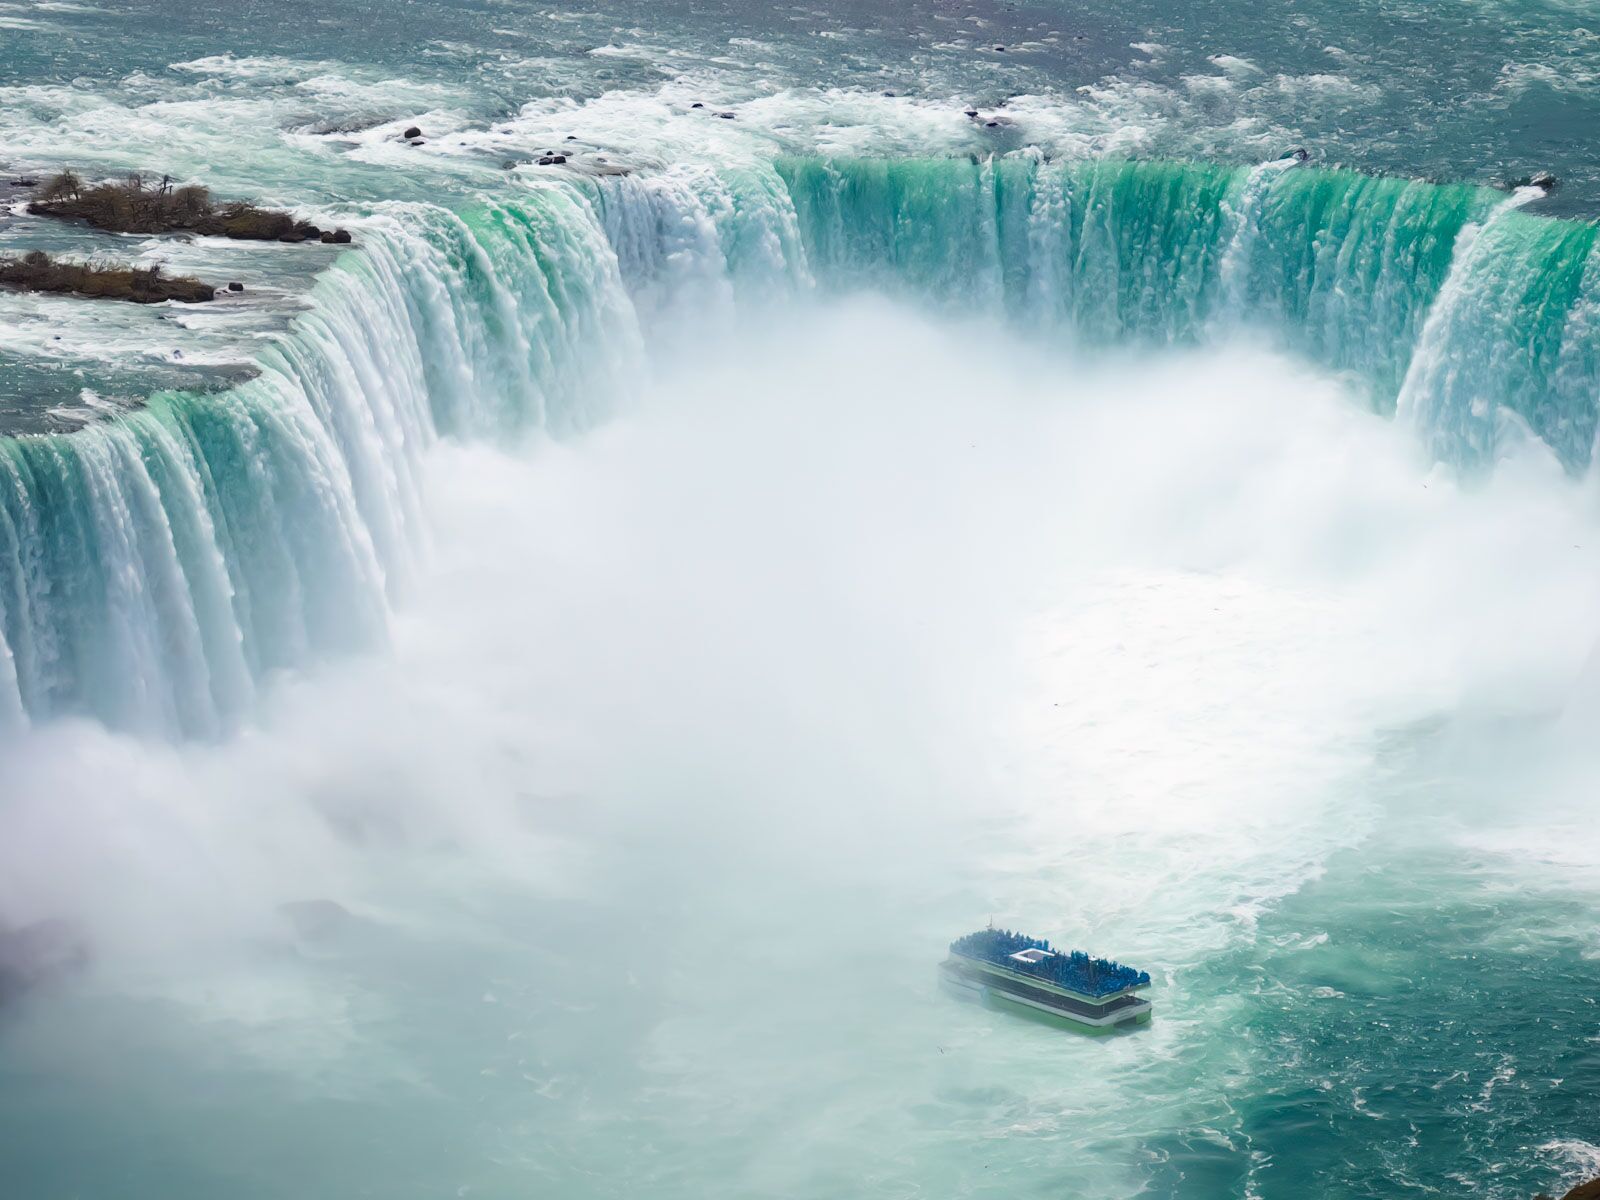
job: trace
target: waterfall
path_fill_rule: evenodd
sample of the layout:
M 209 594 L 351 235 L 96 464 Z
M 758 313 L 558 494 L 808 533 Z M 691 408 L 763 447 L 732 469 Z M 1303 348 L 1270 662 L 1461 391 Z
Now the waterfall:
M 1193 163 L 1052 160 L 1033 151 L 974 159 L 792 157 L 545 184 L 457 210 L 423 203 L 385 204 L 361 224 L 359 243 L 316 282 L 307 311 L 258 355 L 258 377 L 218 395 L 158 394 L 134 414 L 68 435 L 0 439 L 0 725 L 76 714 L 157 736 L 222 736 L 246 715 L 265 676 L 324 654 L 384 644 L 390 603 L 403 594 L 426 539 L 419 479 L 423 454 L 440 437 L 511 439 L 539 432 L 562 436 L 600 422 L 633 387 L 647 352 L 689 324 L 806 294 L 872 286 L 951 311 L 999 317 L 1092 347 L 1108 343 L 1199 344 L 1248 329 L 1317 364 L 1364 381 L 1377 409 L 1401 408 L 1436 455 L 1469 465 L 1489 458 L 1501 420 L 1512 414 L 1575 471 L 1588 467 L 1600 414 L 1600 349 L 1595 340 L 1600 274 L 1594 225 L 1529 216 L 1490 190 L 1272 164 L 1252 169 Z
M 323 654 L 383 644 L 390 597 L 404 586 L 423 536 L 417 475 L 421 453 L 441 434 L 506 437 L 525 429 L 571 430 L 601 419 L 634 368 L 638 333 L 611 252 L 588 200 L 574 189 L 555 188 L 461 214 L 426 205 L 390 205 L 364 227 L 361 250 L 342 256 L 314 287 L 310 310 L 258 357 L 259 377 L 218 395 L 159 394 L 137 413 L 72 434 L 0 440 L 0 721 L 80 714 L 151 735 L 208 737 L 224 733 L 247 712 L 263 676 Z

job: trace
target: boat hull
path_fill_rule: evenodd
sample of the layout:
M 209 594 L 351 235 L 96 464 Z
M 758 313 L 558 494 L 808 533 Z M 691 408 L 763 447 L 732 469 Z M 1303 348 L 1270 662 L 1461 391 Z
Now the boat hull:
M 1069 1011 L 1072 1001 L 1020 983 L 1015 983 L 996 973 L 952 957 L 939 967 L 940 981 L 952 995 L 1059 1028 L 1092 1036 L 1100 1036 L 1129 1031 L 1148 1024 L 1152 1015 L 1152 1005 L 1146 1000 L 1129 998 L 1115 1006 L 1103 1005 L 1101 1012 Z M 1097 1005 L 1076 1003 L 1075 1008 L 1093 1010 Z

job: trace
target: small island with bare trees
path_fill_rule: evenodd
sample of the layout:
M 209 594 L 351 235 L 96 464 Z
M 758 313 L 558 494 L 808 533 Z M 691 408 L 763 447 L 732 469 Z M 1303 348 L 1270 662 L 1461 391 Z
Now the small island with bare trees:
M 152 183 L 137 172 L 118 180 L 89 183 L 69 169 L 38 183 L 25 208 L 29 214 L 83 222 L 95 229 L 118 234 L 157 234 L 178 233 L 243 240 L 348 245 L 353 239 L 343 228 L 325 229 L 286 212 L 241 201 L 216 202 L 207 188 L 198 184 L 176 185 L 169 176 Z M 60 294 L 152 304 L 168 302 L 197 303 L 213 300 L 220 288 L 193 277 L 165 275 L 159 265 L 140 267 L 113 261 L 73 261 L 37 250 L 0 258 L 0 287 L 16 291 Z M 240 284 L 228 284 L 228 291 L 242 291 Z
M 353 239 L 345 229 L 324 229 L 281 210 L 262 208 L 244 201 L 216 202 L 206 187 L 196 184 L 178 186 L 167 176 L 152 184 L 142 174 L 132 173 L 120 180 L 89 184 L 73 171 L 63 171 L 40 183 L 26 209 L 33 214 L 83 221 L 97 229 L 119 233 L 153 234 L 182 232 L 244 240 L 349 244 Z

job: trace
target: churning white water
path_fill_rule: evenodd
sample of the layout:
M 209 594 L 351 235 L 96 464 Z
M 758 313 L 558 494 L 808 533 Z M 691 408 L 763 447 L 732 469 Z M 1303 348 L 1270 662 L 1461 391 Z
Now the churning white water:
M 1137 1190 L 1163 1137 L 1211 1140 L 1263 1169 L 1233 1090 L 1266 1072 L 1278 1042 L 1233 1034 L 1262 988 L 1263 914 L 1347 852 L 1376 865 L 1419 844 L 1472 847 L 1515 876 L 1546 850 L 1497 831 L 1509 818 L 1455 800 L 1484 739 L 1528 755 L 1527 722 L 1550 723 L 1589 687 L 1584 668 L 1600 625 L 1594 497 L 1531 442 L 1470 488 L 1427 462 L 1409 430 L 1368 412 L 1338 381 L 1255 349 L 1105 359 L 1027 345 L 994 328 L 861 298 L 695 335 L 617 419 L 583 436 L 505 451 L 443 443 L 422 460 L 429 551 L 395 623 L 392 650 L 266 681 L 258 720 L 224 744 L 169 744 L 62 721 L 21 734 L 0 769 L 0 909 L 15 920 L 70 915 L 93 949 L 82 975 L 11 1014 L 0 1114 L 13 1136 L 0 1158 L 46 1195 L 303 1196 L 1116 1195 Z M 950 937 L 991 917 L 1140 964 L 1157 976 L 1158 1021 L 1143 1035 L 1093 1043 L 955 1004 L 935 991 L 933 967 Z M 1571 774 L 1553 767 L 1519 794 L 1518 821 L 1563 803 Z M 1465 722 L 1480 733 L 1396 764 L 1394 739 Z

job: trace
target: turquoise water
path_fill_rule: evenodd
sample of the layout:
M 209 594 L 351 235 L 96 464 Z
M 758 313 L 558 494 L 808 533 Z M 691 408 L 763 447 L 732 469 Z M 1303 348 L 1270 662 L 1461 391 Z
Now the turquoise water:
M 145 1196 L 1525 1196 L 1600 1171 L 1590 729 L 1600 592 L 1591 459 L 1600 415 L 1600 180 L 1582 153 L 1600 52 L 1578 9 L 1549 4 L 1373 5 L 1321 0 L 1270 24 L 1237 5 L 706 6 L 531 10 L 522 5 L 0 6 L 0 171 L 162 171 L 348 224 L 353 249 L 108 237 L 5 211 L 0 245 L 118 256 L 247 284 L 204 312 L 0 295 L 0 921 L 69 920 L 89 958 L 0 1013 L 0 1183 L 21 1196 Z M 1139 1036 L 1082 1042 L 943 1000 L 932 972 L 947 940 L 989 918 L 1151 970 L 1158 1019 Z M 1562 177 L 1554 193 L 1503 186 L 1541 168 Z

